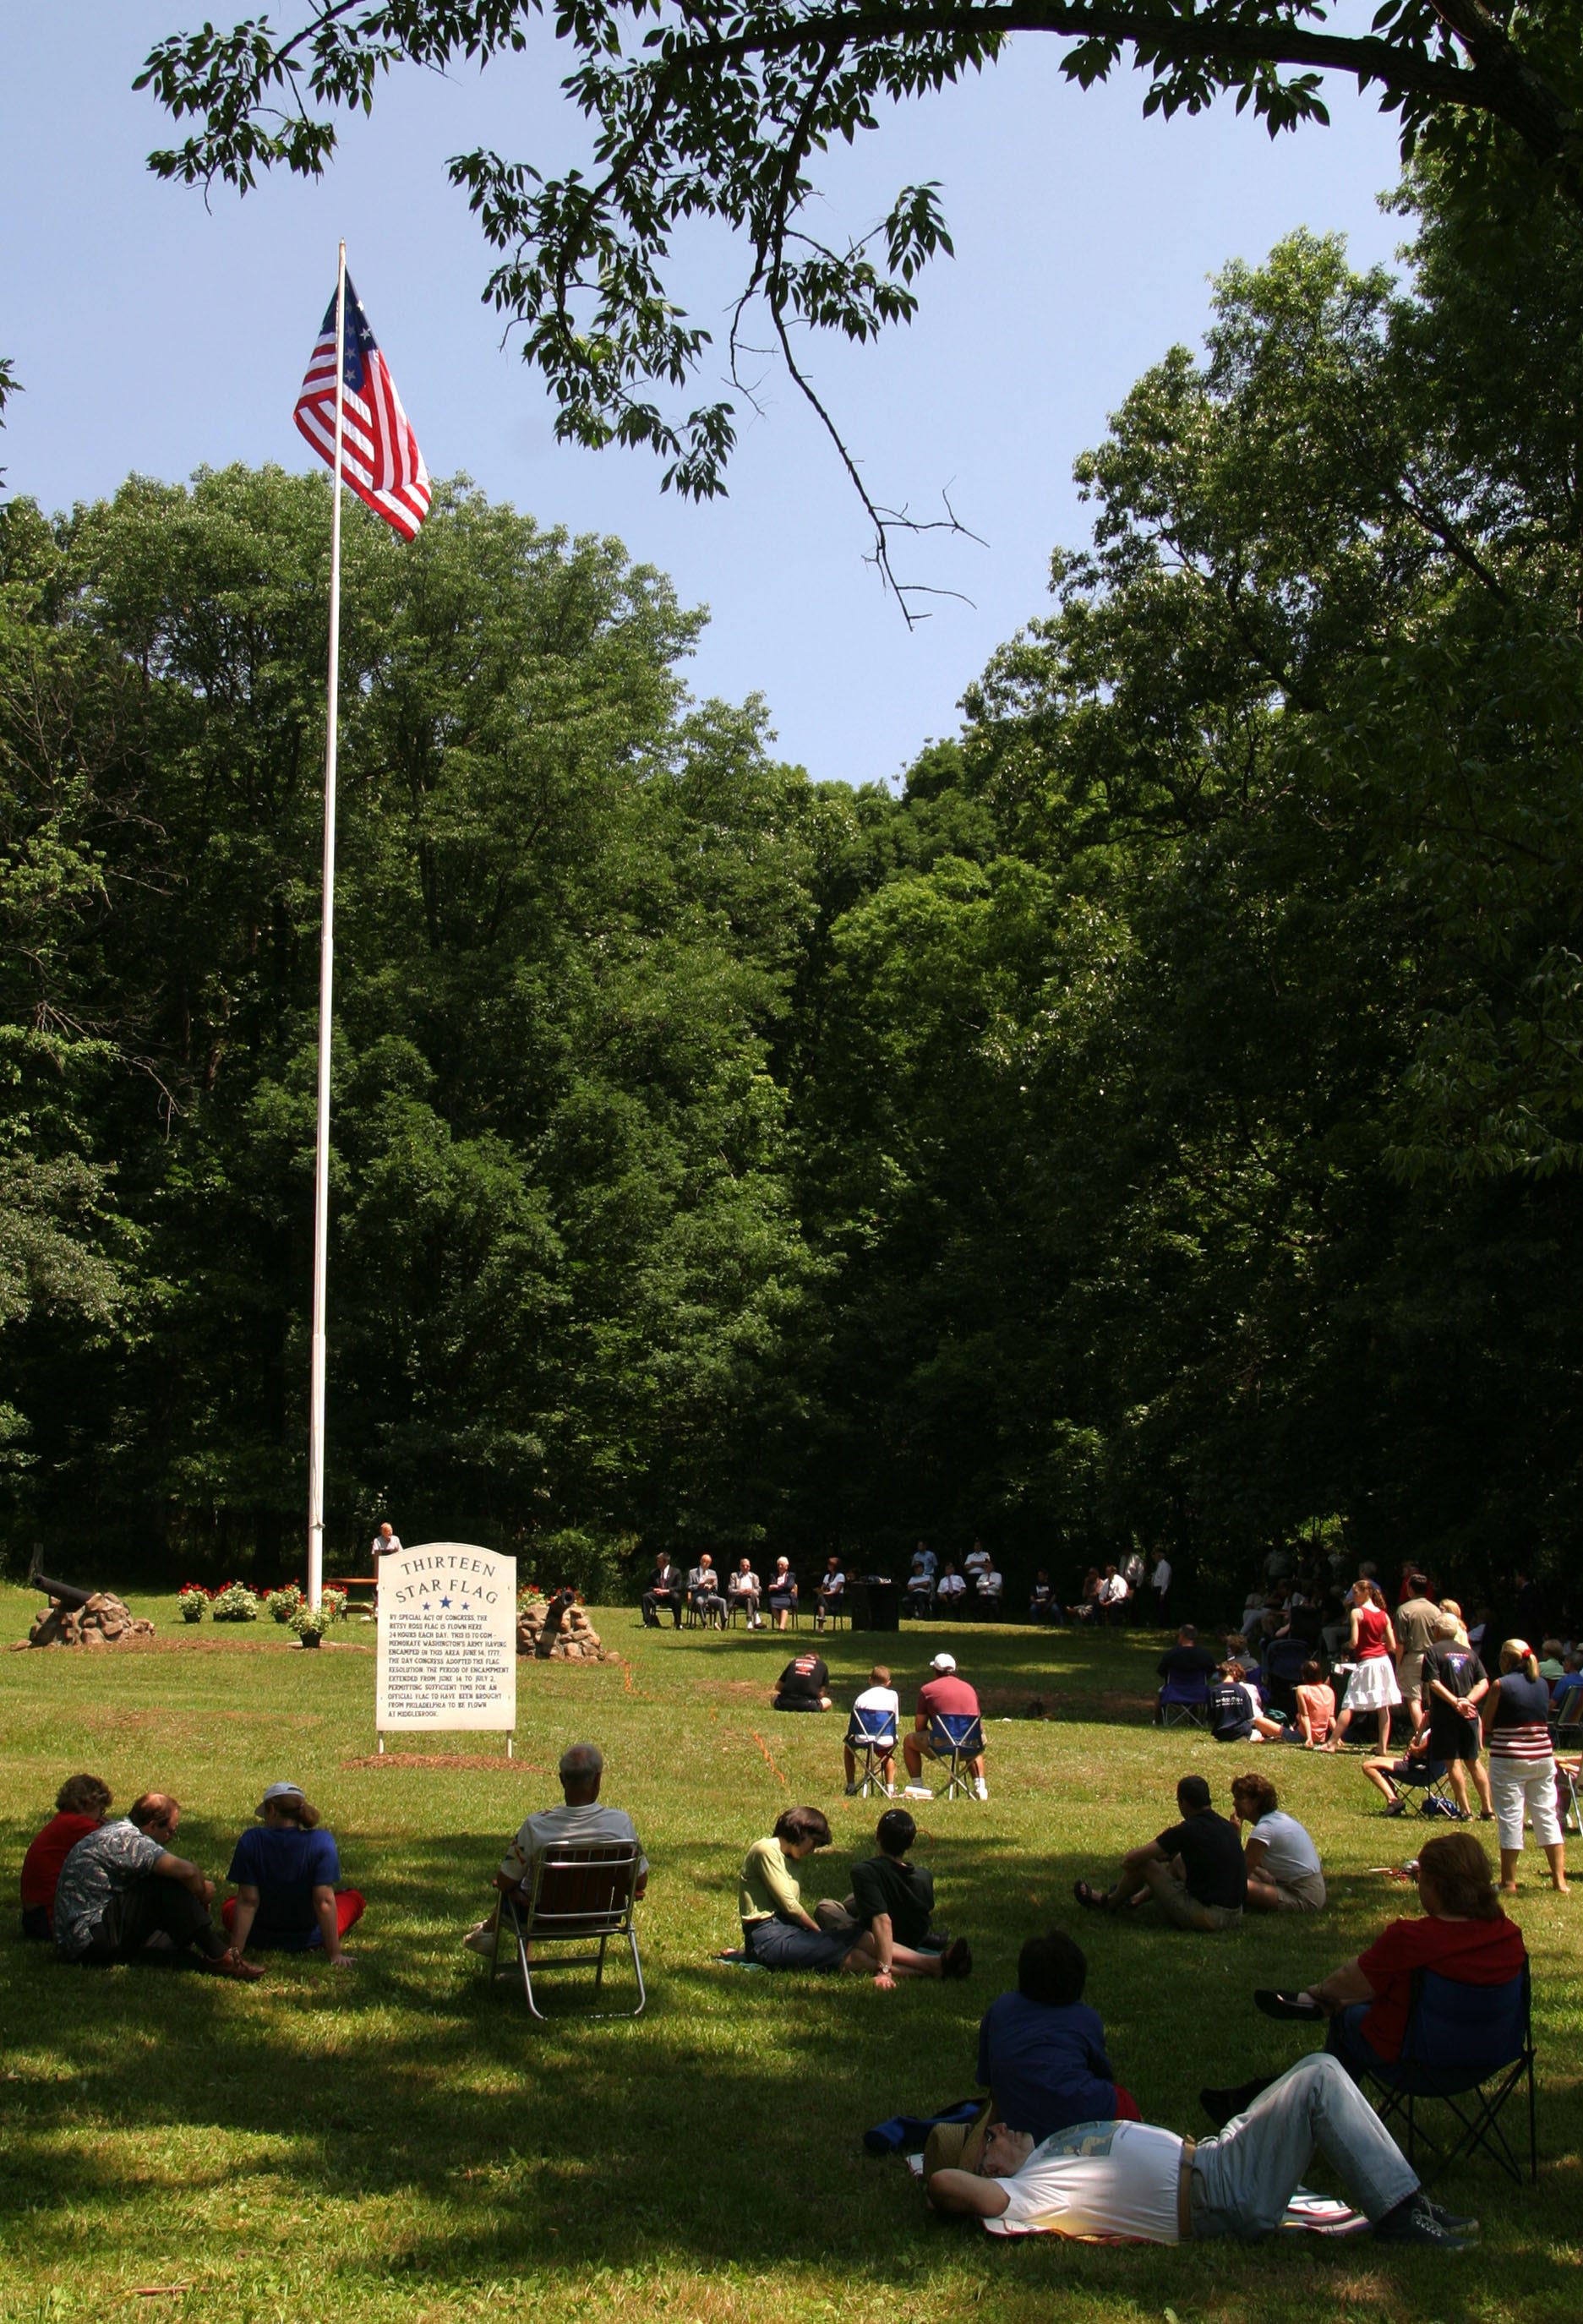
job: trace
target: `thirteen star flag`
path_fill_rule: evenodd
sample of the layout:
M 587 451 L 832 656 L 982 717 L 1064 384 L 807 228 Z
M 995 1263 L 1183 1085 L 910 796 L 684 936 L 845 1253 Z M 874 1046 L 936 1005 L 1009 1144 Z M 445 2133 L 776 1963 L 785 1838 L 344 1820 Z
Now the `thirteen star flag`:
M 354 492 L 405 540 L 413 540 L 429 510 L 432 489 L 425 465 L 388 368 L 348 277 L 346 281 L 342 475 Z M 332 295 L 293 414 L 298 429 L 333 470 L 335 456 L 337 300 Z

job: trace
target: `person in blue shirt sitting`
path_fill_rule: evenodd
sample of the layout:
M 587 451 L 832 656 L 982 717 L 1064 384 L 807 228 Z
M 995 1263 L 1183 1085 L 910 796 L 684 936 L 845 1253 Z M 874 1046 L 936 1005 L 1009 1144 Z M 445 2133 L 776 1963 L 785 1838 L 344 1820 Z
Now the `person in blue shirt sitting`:
M 354 1889 L 337 1890 L 340 1867 L 334 1837 L 319 1829 L 319 1814 L 292 1783 L 279 1783 L 269 1785 L 256 1812 L 262 1822 L 241 1834 L 227 1877 L 237 1886 L 237 1895 L 222 1905 L 222 1919 L 239 1957 L 251 1941 L 255 1948 L 301 1950 L 321 1948 L 333 1968 L 348 1965 L 341 1939 L 364 1914 L 365 1899 Z
M 1083 1950 L 1064 1932 L 1055 1929 L 1026 1940 L 1018 1957 L 1018 1991 L 999 1995 L 981 2020 L 977 2081 L 990 2091 L 988 2119 L 1030 2134 L 1037 2143 L 1078 2122 L 1140 2119 L 1136 2101 L 1117 2083 L 1106 2051 L 1103 2020 L 1083 1999 L 1088 1966 Z

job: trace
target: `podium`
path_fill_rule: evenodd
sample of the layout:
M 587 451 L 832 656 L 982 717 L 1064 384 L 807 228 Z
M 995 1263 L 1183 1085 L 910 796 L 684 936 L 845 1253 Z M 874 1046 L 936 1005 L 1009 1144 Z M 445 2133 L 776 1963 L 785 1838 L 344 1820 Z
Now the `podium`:
M 852 1631 L 899 1632 L 901 1594 L 899 1587 L 888 1578 L 875 1576 L 849 1578 L 846 1593 L 846 1608 Z

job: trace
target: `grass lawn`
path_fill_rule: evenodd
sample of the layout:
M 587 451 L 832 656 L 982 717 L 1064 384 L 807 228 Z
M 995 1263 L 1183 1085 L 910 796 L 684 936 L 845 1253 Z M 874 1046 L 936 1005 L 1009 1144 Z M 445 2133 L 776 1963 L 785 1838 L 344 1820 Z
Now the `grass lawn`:
M 1534 1962 L 1541 2066 L 1541 2184 L 1519 2191 L 1486 2163 L 1464 2167 L 1444 2191 L 1485 2221 L 1483 2249 L 1455 2260 L 1355 2245 L 1188 2246 L 1175 2251 L 1005 2242 L 932 2222 L 902 2166 L 865 2156 L 862 2129 L 895 2111 L 927 2112 L 972 2090 L 977 2015 L 1014 1978 L 1022 1937 L 1053 1920 L 1078 1927 L 1115 2063 L 1149 2118 L 1199 2133 L 1197 2089 L 1292 2062 L 1304 2041 L 1253 2010 L 1254 1987 L 1304 1980 L 1356 1951 L 1400 1899 L 1369 1868 L 1408 1854 L 1428 1825 L 1380 1821 L 1354 1762 L 1265 1749 L 1258 1758 L 1322 1846 L 1333 1903 L 1323 1918 L 1211 1938 L 1085 1919 L 1071 1903 L 1071 1880 L 1172 1821 L 1175 1777 L 1201 1769 L 1221 1795 L 1246 1755 L 1143 1724 L 1154 1638 L 1055 1639 L 1030 1630 L 908 1627 L 898 1640 L 838 1637 L 827 1650 L 842 1702 L 881 1646 L 909 1703 L 929 1654 L 949 1642 L 996 1713 L 1042 1692 L 1059 1716 L 990 1726 L 990 1801 L 917 1809 L 945 1920 L 974 1940 L 972 1980 L 878 1993 L 863 1978 L 748 1976 L 710 1960 L 736 1933 L 736 1875 L 745 1846 L 800 1800 L 825 1807 L 838 1845 L 805 1868 L 804 1895 L 846 1894 L 844 1850 L 865 1846 L 877 1811 L 841 1795 L 838 1720 L 772 1718 L 766 1700 L 784 1645 L 767 1637 L 643 1631 L 634 1609 L 594 1615 L 623 1661 L 591 1669 L 520 1665 L 518 1758 L 482 1767 L 373 1766 L 374 1632 L 356 1623 L 311 1656 L 273 1625 L 186 1631 L 170 1599 L 134 1602 L 161 1626 L 153 1647 L 0 1656 L 0 1763 L 7 1884 L 64 1775 L 86 1767 L 111 1783 L 119 1811 L 143 1788 L 170 1789 L 184 1804 L 181 1846 L 218 1878 L 265 1783 L 297 1780 L 319 1804 L 369 1906 L 346 1976 L 275 1956 L 257 1987 L 151 1969 L 77 1971 L 14 1940 L 1 1946 L 5 2139 L 0 2145 L 0 2318 L 319 2319 L 422 2324 L 510 2313 L 584 2319 L 644 2315 L 756 2324 L 849 2316 L 856 2324 L 1153 2318 L 1301 2324 L 1331 2318 L 1558 2319 L 1576 2307 L 1583 2231 L 1578 1895 L 1556 1899 L 1532 1876 L 1515 1906 Z M 560 1749 L 589 1737 L 606 1752 L 606 1797 L 633 1812 L 654 1868 L 641 1926 L 651 2003 L 638 2023 L 532 2024 L 516 1987 L 490 1986 L 458 1939 L 479 1911 L 505 1839 L 531 1807 L 553 1803 Z M 38 1598 L 0 1588 L 0 1646 L 23 1637 Z M 488 1755 L 499 1739 L 437 1737 L 415 1749 Z

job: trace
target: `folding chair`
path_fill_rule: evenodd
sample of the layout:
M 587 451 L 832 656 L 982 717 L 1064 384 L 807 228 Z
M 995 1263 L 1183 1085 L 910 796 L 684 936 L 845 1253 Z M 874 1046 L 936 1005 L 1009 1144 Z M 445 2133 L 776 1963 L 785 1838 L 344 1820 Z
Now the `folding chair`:
M 1552 1735 L 1558 1743 L 1564 1735 L 1578 1737 L 1583 1730 L 1583 1677 L 1569 1675 L 1552 1687 L 1551 1715 Z
M 1570 1767 L 1557 1762 L 1557 1810 L 1563 1833 L 1569 1828 L 1583 1835 L 1583 1818 L 1580 1814 L 1577 1789 L 1577 1778 Z
M 1438 2158 L 1430 2172 L 1420 2176 L 1426 2188 L 1465 2154 L 1483 2150 L 1520 2186 L 1523 2173 L 1498 2116 L 1515 2089 L 1526 2080 L 1531 2181 L 1537 2180 L 1536 2103 L 1531 2006 L 1531 1970 L 1526 1960 L 1521 1975 L 1496 1987 L 1462 1985 L 1427 1969 L 1414 1972 L 1408 2024 L 1399 2061 L 1365 2069 L 1365 2081 L 1377 2083 L 1384 2097 L 1378 2108 L 1382 2121 L 1403 2118 L 1407 2160 L 1416 2169 L 1416 2144 L 1420 2136 Z M 1458 2126 L 1445 2143 L 1434 2139 L 1417 2119 L 1420 2103 L 1433 2100 L 1448 2107 Z
M 600 1997 L 607 1949 L 612 1939 L 625 1941 L 639 1995 L 635 2010 L 586 2013 L 594 2015 L 637 2017 L 643 2012 L 646 1996 L 634 1920 L 640 1849 L 633 1842 L 586 1840 L 554 1844 L 537 1857 L 531 1898 L 524 1908 L 516 1896 L 502 1894 L 495 1922 L 495 1948 L 487 1968 L 492 1979 L 502 1969 L 502 1940 L 510 1930 L 531 2015 L 543 2022 L 546 2016 L 535 1997 L 533 1978 L 550 1969 L 595 1966 L 595 1998 Z M 583 1951 L 561 1958 L 545 1957 L 545 1948 L 580 1946 Z
M 1200 1675 L 1192 1677 L 1169 1676 L 1159 1690 L 1155 1723 L 1162 1728 L 1179 1726 L 1204 1728 L 1208 1724 L 1209 1688 L 1208 1676 Z
M 893 1754 L 898 1740 L 898 1719 L 893 1712 L 853 1708 L 845 1742 L 864 1765 L 858 1790 L 859 1795 L 866 1799 L 876 1790 L 886 1791 L 884 1761 Z
M 974 1797 L 973 1778 L 965 1772 L 966 1763 L 979 1757 L 985 1749 L 980 1714 L 936 1712 L 929 1720 L 927 1732 L 933 1757 L 946 1762 L 948 1780 L 944 1796 L 948 1800 L 959 1796 Z
M 1412 1774 L 1393 1777 L 1400 1794 L 1411 1795 L 1416 1812 L 1424 1818 L 1459 1821 L 1465 1820 L 1458 1807 L 1449 1781 L 1449 1762 L 1424 1760 Z
M 1262 1690 L 1267 1708 L 1277 1710 L 1290 1720 L 1296 1718 L 1295 1691 L 1304 1665 L 1312 1656 L 1314 1649 L 1301 1638 L 1288 1637 L 1273 1639 L 1264 1652 L 1262 1673 Z

